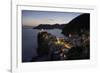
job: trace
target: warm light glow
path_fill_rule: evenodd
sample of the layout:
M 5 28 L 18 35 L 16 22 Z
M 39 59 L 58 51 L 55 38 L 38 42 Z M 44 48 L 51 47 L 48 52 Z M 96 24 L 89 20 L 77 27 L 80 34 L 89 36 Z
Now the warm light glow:
M 57 38 L 57 42 L 54 43 L 64 45 L 65 48 L 71 48 L 72 46 L 68 44 L 67 45 L 64 41 L 63 43 L 59 38 Z
M 65 44 L 63 45 L 67 48 L 71 48 L 69 45 Z

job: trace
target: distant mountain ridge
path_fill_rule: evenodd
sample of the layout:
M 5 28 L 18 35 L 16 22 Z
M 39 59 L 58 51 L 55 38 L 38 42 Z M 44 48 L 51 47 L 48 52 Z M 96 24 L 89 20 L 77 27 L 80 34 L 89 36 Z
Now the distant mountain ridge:
M 41 24 L 35 27 L 32 28 L 35 29 L 56 29 L 54 28 L 59 29 L 63 29 L 64 28 L 66 24 L 56 24 L 52 25 L 48 24 Z
M 90 31 L 90 14 L 89 13 L 85 13 L 83 14 L 82 14 L 73 19 L 68 23 L 62 24 L 51 24 L 53 25 L 49 24 L 41 24 L 35 27 L 32 28 L 34 29 L 61 29 L 63 34 L 70 33 L 78 32 L 79 33 L 82 31 Z
M 82 31 L 83 32 L 84 31 L 88 31 L 89 33 L 90 29 L 90 14 L 89 13 L 85 13 L 83 14 L 78 16 L 71 21 L 62 29 L 62 33 L 66 35 L 67 34 L 75 32 L 80 33 Z

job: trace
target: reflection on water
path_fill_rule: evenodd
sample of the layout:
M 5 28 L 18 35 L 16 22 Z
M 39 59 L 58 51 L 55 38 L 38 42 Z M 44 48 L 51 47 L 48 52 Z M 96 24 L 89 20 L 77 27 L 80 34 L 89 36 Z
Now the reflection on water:
M 33 57 L 37 56 L 37 51 L 36 50 L 38 46 L 37 43 L 37 35 L 40 30 L 29 28 L 24 28 L 23 26 L 22 31 L 22 58 L 23 62 L 29 62 L 32 58 Z M 61 34 L 61 30 L 59 29 L 49 29 L 44 31 L 48 31 L 46 32 L 50 33 L 57 37 L 61 37 L 65 38 L 64 35 Z

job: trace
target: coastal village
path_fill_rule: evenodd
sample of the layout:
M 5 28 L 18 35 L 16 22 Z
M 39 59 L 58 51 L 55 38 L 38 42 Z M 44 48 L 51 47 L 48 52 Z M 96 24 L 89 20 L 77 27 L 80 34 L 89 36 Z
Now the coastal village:
M 38 57 L 34 58 L 32 58 L 32 61 L 51 61 L 66 60 L 73 60 L 88 59 L 90 58 L 90 39 L 89 24 L 89 14 L 84 14 L 80 16 L 71 21 L 72 22 L 68 24 L 70 25 L 66 24 L 68 25 L 62 30 L 62 35 L 63 33 L 66 37 L 67 38 L 57 37 L 49 33 L 43 29 L 41 29 L 41 30 L 38 34 L 38 38 L 37 36 L 38 42 L 38 46 L 37 50 L 38 54 Z M 71 25 L 75 23 L 76 23 L 77 25 L 77 22 L 80 22 L 76 28 L 76 26 L 74 27 L 69 27 L 74 25 Z M 85 24 L 86 25 L 81 25 L 81 24 Z M 68 30 L 70 29 L 72 28 L 72 30 Z

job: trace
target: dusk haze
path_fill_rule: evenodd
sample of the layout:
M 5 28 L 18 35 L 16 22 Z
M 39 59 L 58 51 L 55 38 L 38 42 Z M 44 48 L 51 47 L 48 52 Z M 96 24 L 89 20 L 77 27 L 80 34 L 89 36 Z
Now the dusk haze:
M 23 26 L 36 26 L 40 24 L 52 24 L 50 25 L 58 23 L 56 24 L 64 24 L 69 22 L 74 18 L 80 15 L 81 14 L 83 13 L 77 13 L 73 12 L 75 13 L 71 12 L 61 12 L 47 11 L 36 11 L 26 10 L 22 10 L 22 22 Z

